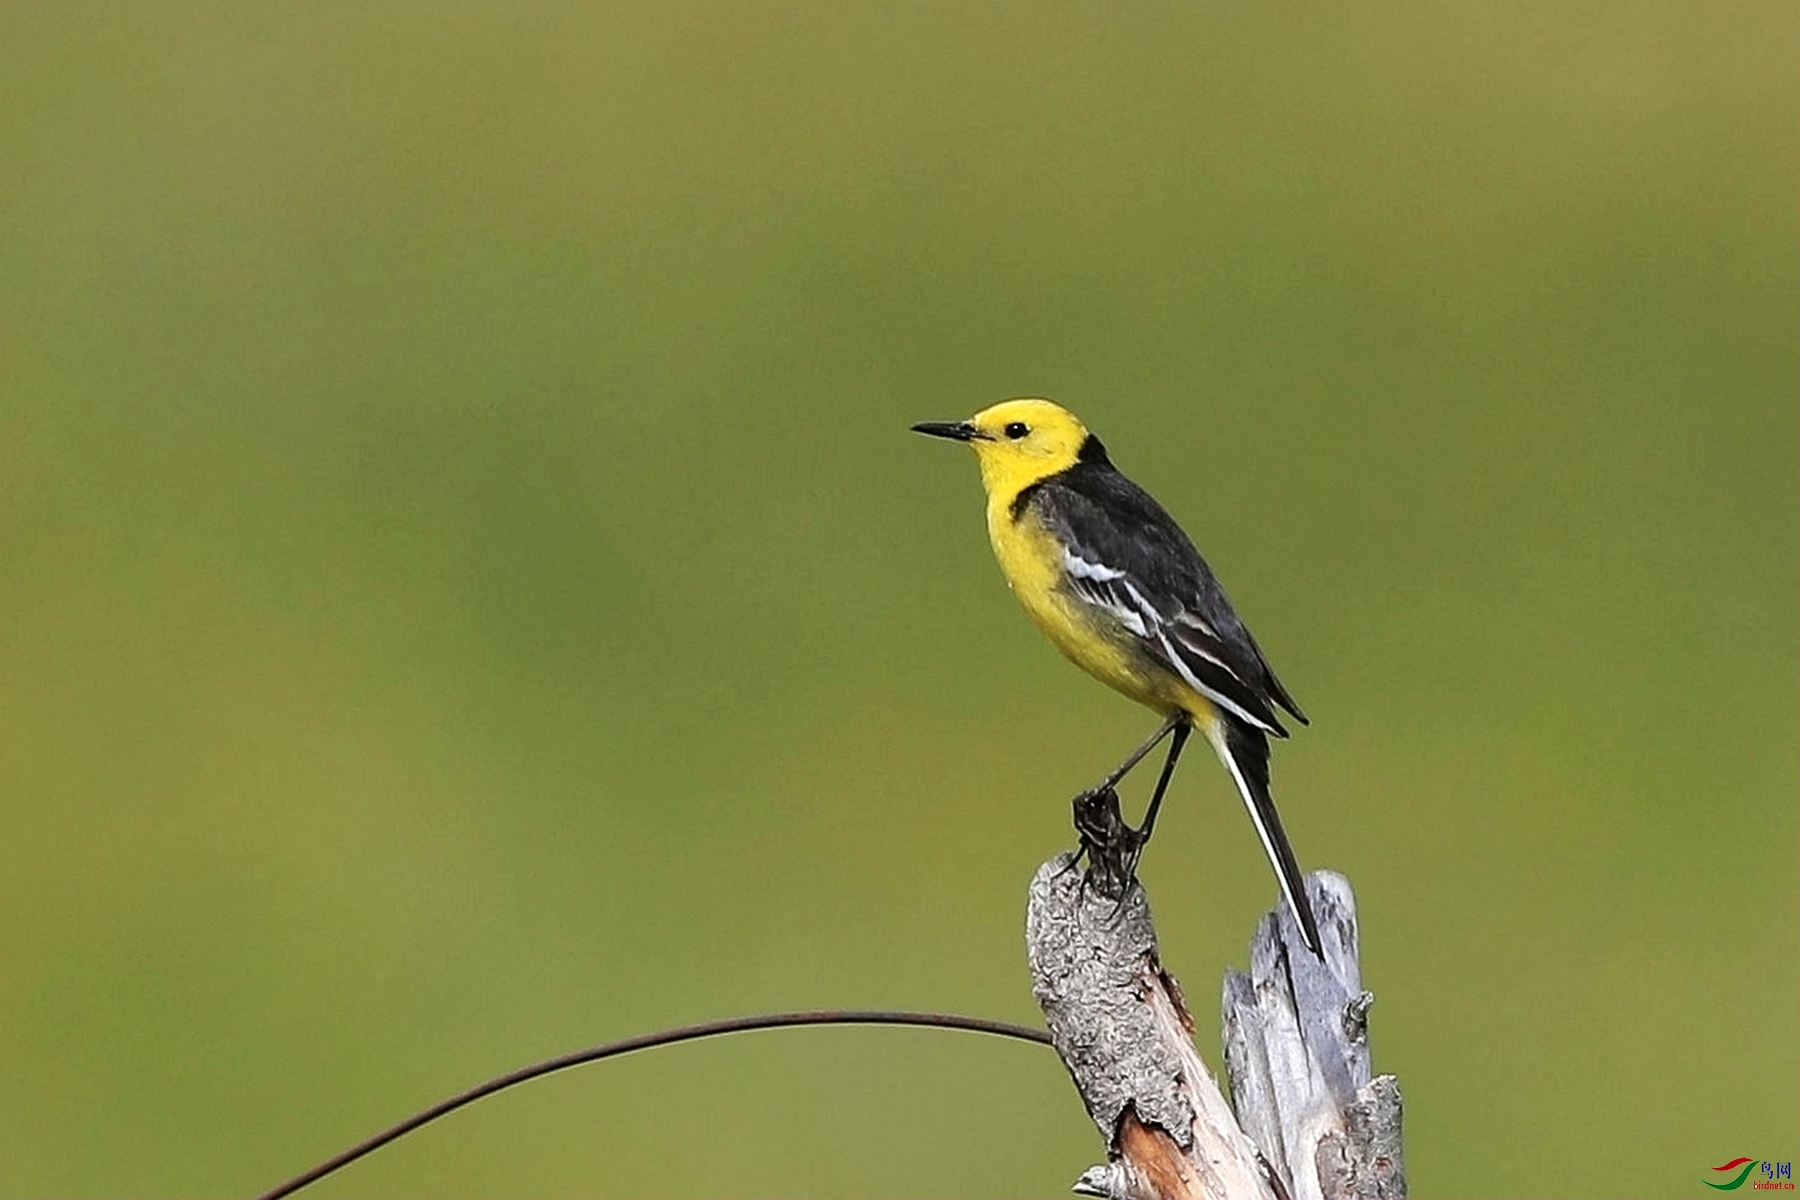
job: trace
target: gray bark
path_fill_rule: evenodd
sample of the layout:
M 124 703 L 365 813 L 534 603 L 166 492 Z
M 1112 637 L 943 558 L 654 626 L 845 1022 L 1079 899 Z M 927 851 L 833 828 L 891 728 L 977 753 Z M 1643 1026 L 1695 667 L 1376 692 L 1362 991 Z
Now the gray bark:
M 1031 884 L 1026 937 L 1035 990 L 1053 1040 L 1108 1148 L 1109 1164 L 1084 1173 L 1075 1190 L 1116 1200 L 1187 1197 L 1215 1200 L 1276 1200 L 1254 1147 L 1239 1128 L 1214 1079 L 1192 1046 L 1190 1021 L 1175 983 L 1162 971 L 1144 890 L 1134 887 L 1118 902 L 1089 887 L 1066 853 L 1042 865 Z

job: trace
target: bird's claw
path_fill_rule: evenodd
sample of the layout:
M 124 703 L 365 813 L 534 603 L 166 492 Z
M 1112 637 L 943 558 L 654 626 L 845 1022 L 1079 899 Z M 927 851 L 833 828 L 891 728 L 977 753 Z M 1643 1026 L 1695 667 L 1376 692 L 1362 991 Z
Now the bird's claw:
M 1065 870 L 1072 869 L 1085 857 L 1089 862 L 1083 881 L 1103 897 L 1116 901 L 1115 917 L 1136 884 L 1135 872 L 1146 838 L 1123 820 L 1117 790 L 1109 784 L 1080 793 L 1072 801 L 1073 822 L 1081 844 Z

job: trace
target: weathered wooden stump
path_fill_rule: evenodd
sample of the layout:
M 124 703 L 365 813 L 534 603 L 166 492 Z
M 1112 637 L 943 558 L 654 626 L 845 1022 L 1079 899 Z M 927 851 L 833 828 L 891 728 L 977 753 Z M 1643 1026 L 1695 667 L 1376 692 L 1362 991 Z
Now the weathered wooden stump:
M 1236 1116 L 1191 1041 L 1194 1026 L 1176 982 L 1161 967 L 1147 897 L 1140 885 L 1122 885 L 1118 862 L 1101 848 L 1092 875 L 1074 869 L 1075 855 L 1065 852 L 1042 865 L 1031 882 L 1026 941 L 1035 991 L 1053 1040 L 1107 1146 L 1108 1162 L 1082 1174 L 1075 1192 L 1124 1200 L 1405 1200 L 1399 1086 L 1393 1075 L 1372 1078 L 1366 1019 L 1372 996 L 1361 988 L 1356 915 L 1349 881 L 1331 872 L 1314 872 L 1306 879 L 1324 942 L 1323 962 L 1306 949 L 1290 916 L 1281 906 L 1264 915 L 1252 941 L 1250 974 L 1228 971 L 1224 983 L 1225 1060 L 1236 1102 Z

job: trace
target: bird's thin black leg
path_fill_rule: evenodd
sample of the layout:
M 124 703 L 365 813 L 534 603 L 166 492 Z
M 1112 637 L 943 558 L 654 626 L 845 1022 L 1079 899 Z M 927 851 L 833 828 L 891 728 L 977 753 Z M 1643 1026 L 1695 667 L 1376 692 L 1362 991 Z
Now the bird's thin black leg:
M 1135 867 L 1155 817 L 1155 811 L 1168 784 L 1181 748 L 1192 729 L 1185 713 L 1172 715 L 1113 771 L 1092 788 L 1078 795 L 1073 802 L 1074 823 L 1080 839 L 1080 848 L 1063 870 L 1073 870 L 1085 856 L 1091 864 L 1084 881 L 1093 883 L 1100 893 L 1116 900 L 1115 915 L 1121 910 L 1135 880 Z M 1134 830 L 1122 820 L 1116 784 L 1172 732 L 1175 738 L 1159 779 L 1144 830 Z
M 1183 716 L 1174 729 L 1167 756 L 1148 806 L 1143 824 L 1139 829 L 1140 847 L 1150 839 L 1160 806 L 1186 741 L 1192 732 L 1192 724 Z
M 1100 793 L 1113 788 L 1170 733 L 1186 728 L 1187 718 L 1184 713 L 1176 713 L 1169 716 L 1161 726 L 1144 742 L 1139 746 L 1116 768 L 1091 790 L 1090 794 Z
M 1127 878 L 1134 878 L 1138 862 L 1151 836 L 1161 803 L 1185 744 L 1192 731 L 1192 724 L 1184 719 L 1174 730 L 1168 753 L 1140 828 L 1132 832 L 1131 844 L 1124 870 Z

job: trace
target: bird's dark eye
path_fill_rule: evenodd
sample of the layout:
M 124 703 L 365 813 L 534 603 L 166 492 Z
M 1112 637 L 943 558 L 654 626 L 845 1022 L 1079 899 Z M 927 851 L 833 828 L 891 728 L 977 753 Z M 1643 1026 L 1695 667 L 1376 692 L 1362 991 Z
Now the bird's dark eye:
M 1011 422 L 1005 426 L 1003 432 L 1008 439 L 1017 440 L 1021 439 L 1028 435 L 1030 431 L 1028 426 L 1021 422 Z

